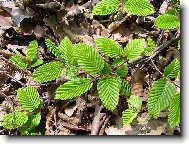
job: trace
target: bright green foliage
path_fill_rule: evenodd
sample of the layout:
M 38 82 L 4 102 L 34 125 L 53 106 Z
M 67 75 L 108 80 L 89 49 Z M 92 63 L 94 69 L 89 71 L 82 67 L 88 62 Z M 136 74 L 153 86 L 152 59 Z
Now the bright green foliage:
M 41 83 L 50 81 L 54 80 L 59 77 L 63 74 L 63 64 L 60 62 L 50 62 L 48 63 L 43 65 L 38 68 L 33 72 L 32 77 L 34 81 L 39 82 Z
M 167 10 L 165 14 L 175 15 L 175 16 L 180 13 L 179 12 L 177 9 L 170 9 L 168 10 Z
M 101 69 L 101 74 L 109 74 L 111 71 L 111 69 L 109 65 L 105 62 L 104 61 L 104 66 L 102 70 Z
M 164 14 L 159 16 L 155 19 L 154 26 L 162 29 L 175 29 L 179 27 L 180 23 L 177 17 L 173 15 L 168 14 Z
M 27 122 L 28 118 L 28 117 L 25 113 L 21 112 L 14 112 L 16 113 L 11 113 L 4 115 L 3 120 L 3 122 L 1 122 L 2 126 L 6 129 L 14 129 L 18 128 L 22 126 Z
M 171 100 L 176 92 L 176 88 L 175 85 L 172 84 L 167 81 L 166 79 L 162 78 L 156 81 L 155 81 L 149 93 L 148 98 L 148 110 L 149 114 L 150 114 L 155 118 L 157 118 L 162 110 L 164 110 L 170 105 L 171 101 Z
M 45 39 L 45 43 L 47 46 L 47 47 L 50 51 L 51 52 L 57 57 L 63 59 L 64 59 L 63 54 L 63 49 L 62 51 L 61 47 L 57 47 L 56 44 L 49 39 Z
M 32 61 L 31 66 L 32 67 L 36 67 L 41 65 L 41 63 L 42 65 L 44 61 L 40 59 L 39 59 Z
M 136 118 L 138 113 L 134 110 L 130 109 L 126 109 L 128 110 L 123 111 L 122 116 L 123 125 L 124 127 L 128 125 L 130 123 Z
M 80 67 L 87 72 L 92 75 L 95 75 L 102 70 L 104 66 L 104 62 L 102 58 L 98 52 L 96 52 L 94 48 L 85 44 L 76 44 L 74 48 L 74 56 Z
M 177 58 L 173 60 L 164 70 L 164 75 L 169 78 L 176 78 L 177 77 L 180 70 L 180 64 Z
M 150 38 L 148 38 L 147 43 L 148 43 L 148 47 L 146 49 L 145 47 L 144 54 L 146 56 L 152 56 L 154 52 L 154 50 L 156 46 L 154 41 Z
M 119 99 L 120 86 L 120 82 L 115 78 L 111 76 L 110 76 L 106 78 L 101 78 L 98 82 L 97 87 L 98 93 L 103 105 L 106 109 L 113 111 L 116 107 L 118 103 Z
M 171 127 L 172 128 L 173 128 L 179 125 L 180 123 L 180 94 L 176 94 L 173 98 L 170 105 L 170 111 L 168 117 L 168 121 Z
M 115 66 L 121 66 L 125 61 L 125 60 L 121 58 L 117 58 L 113 61 L 112 65 Z
M 129 107 L 129 109 L 137 110 L 135 111 L 137 112 L 141 110 L 142 103 L 142 99 L 138 96 L 135 96 L 134 95 L 130 96 L 130 97 L 128 101 Z
M 73 66 L 69 67 L 66 69 L 66 79 L 67 77 L 70 81 L 71 80 L 77 79 L 77 67 Z
M 106 15 L 110 14 L 115 13 L 118 11 L 119 0 L 102 0 L 102 1 L 98 3 L 98 4 L 94 6 L 92 11 L 93 15 Z
M 153 14 L 155 11 L 153 5 L 148 1 L 150 0 L 128 0 L 126 3 L 125 8 L 126 12 L 133 15 L 141 16 L 145 16 Z
M 38 44 L 39 43 L 35 40 L 33 41 L 31 41 L 28 47 L 27 51 L 26 56 L 28 60 L 32 61 L 37 58 Z
M 11 56 L 9 60 L 17 67 L 21 69 L 27 69 L 27 65 L 24 60 L 24 57 L 17 51 L 16 50 L 16 54 L 17 55 Z
M 55 99 L 59 99 L 64 100 L 71 99 L 81 95 L 82 94 L 88 91 L 92 86 L 91 80 L 86 78 L 81 78 L 83 79 L 78 79 L 70 81 L 69 81 L 65 83 L 59 87 L 58 88 L 56 92 Z
M 61 49 L 63 53 L 63 58 L 64 56 L 66 66 L 68 66 L 72 65 L 74 61 L 73 52 L 73 47 L 72 43 L 68 37 L 65 37 L 61 42 L 59 46 L 59 49 Z
M 30 86 L 29 86 L 25 88 L 19 88 L 17 92 L 18 100 L 25 110 L 28 110 L 30 112 L 34 111 L 37 107 L 38 108 L 41 102 L 40 97 L 38 92 L 34 87 Z
M 130 96 L 131 94 L 131 87 L 129 83 L 127 82 L 129 81 L 123 80 L 122 79 L 121 93 L 122 95 L 126 96 Z
M 126 77 L 127 73 L 128 73 L 128 69 L 127 65 L 123 65 L 121 66 L 116 70 L 116 74 L 121 77 Z
M 31 126 L 38 126 L 40 122 L 41 118 L 41 114 L 39 113 L 35 113 L 37 114 L 34 114 L 28 117 L 28 119 L 27 123 Z
M 123 50 L 121 46 L 120 46 L 118 42 L 114 41 L 113 39 L 107 38 L 97 38 L 95 41 L 98 48 L 100 52 L 104 54 L 105 55 L 110 56 L 108 57 L 114 58 L 122 54 Z
M 130 41 L 129 41 L 125 48 L 124 47 L 124 52 L 128 59 L 131 60 L 136 58 L 141 55 L 145 48 L 146 48 L 146 44 L 145 39 L 135 39 Z

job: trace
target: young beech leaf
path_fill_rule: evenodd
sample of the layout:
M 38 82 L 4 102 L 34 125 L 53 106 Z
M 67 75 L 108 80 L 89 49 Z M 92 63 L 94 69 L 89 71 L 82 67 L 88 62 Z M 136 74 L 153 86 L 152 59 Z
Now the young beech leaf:
M 160 112 L 165 109 L 170 105 L 171 101 L 171 100 L 176 92 L 176 88 L 175 85 L 172 84 L 167 81 L 166 79 L 162 78 L 156 81 L 155 81 L 149 93 L 148 98 L 148 113 L 152 115 L 155 119 L 156 118 L 158 117 Z
M 180 64 L 177 58 L 173 60 L 164 70 L 164 75 L 169 78 L 176 78 L 177 77 L 180 70 Z
M 24 109 L 29 111 L 30 112 L 31 112 L 38 108 L 41 102 L 41 100 L 38 92 L 34 87 L 30 86 L 29 86 L 25 88 L 19 88 L 17 92 L 18 99 L 19 103 L 23 106 Z
M 4 115 L 3 119 L 3 123 L 2 121 L 1 124 L 5 129 L 16 129 L 22 126 L 27 122 L 28 118 L 28 117 L 25 113 L 21 112 L 13 112 L 15 113 L 11 113 Z
M 148 43 L 148 47 L 145 48 L 144 52 L 143 52 L 145 56 L 152 56 L 154 52 L 154 50 L 156 46 L 154 41 L 150 38 L 148 38 L 147 43 Z
M 108 57 L 114 58 L 122 54 L 123 50 L 121 46 L 120 47 L 119 43 L 110 38 L 97 38 L 95 41 L 98 48 L 100 52 L 101 52 L 105 55 L 110 56 Z
M 63 49 L 62 51 L 61 47 L 57 47 L 56 44 L 49 39 L 45 39 L 45 45 L 46 43 L 48 50 L 49 48 L 49 51 L 53 53 L 57 58 L 64 59 L 63 54 Z
M 132 95 L 131 97 L 130 95 L 129 101 L 128 99 L 129 109 L 132 109 L 137 111 L 137 112 L 141 110 L 142 103 L 142 99 L 138 96 L 136 96 Z
M 134 15 L 141 16 L 145 16 L 153 14 L 155 11 L 153 5 L 148 1 L 150 0 L 128 0 L 125 5 L 125 9 L 127 13 Z
M 70 81 L 71 80 L 77 79 L 77 67 L 73 66 L 71 66 L 67 68 L 66 71 L 66 79 L 67 77 Z
M 109 74 L 111 71 L 111 67 L 108 65 L 110 64 L 108 64 L 105 62 L 104 61 L 104 66 L 102 70 L 101 69 L 101 74 Z
M 44 61 L 42 59 L 38 59 L 31 62 L 31 67 L 36 67 L 41 65 L 41 63 L 42 65 Z
M 116 74 L 121 77 L 126 77 L 127 73 L 128 73 L 128 69 L 127 65 L 123 65 L 121 66 L 116 70 Z
M 36 113 L 28 117 L 28 122 L 27 120 L 26 126 L 28 123 L 28 126 L 38 126 L 40 122 L 41 118 L 41 114 L 40 113 Z
M 125 60 L 121 58 L 117 58 L 113 61 L 112 65 L 115 66 L 121 66 L 125 61 Z
M 58 87 L 58 88 L 55 95 L 55 99 L 59 99 L 63 100 L 72 99 L 88 91 L 92 86 L 91 79 L 83 78 L 79 79 L 77 79 L 75 80 L 69 81 Z
M 98 52 L 92 47 L 85 44 L 75 44 L 74 49 L 74 56 L 80 67 L 87 72 L 92 75 L 95 75 L 102 70 L 104 66 L 104 62 L 102 58 Z
M 162 29 L 175 29 L 179 27 L 180 23 L 177 17 L 173 15 L 168 14 L 164 14 L 159 16 L 155 19 L 154 26 Z
M 59 49 L 61 49 L 63 52 L 63 58 L 64 56 L 66 66 L 68 66 L 72 65 L 74 61 L 73 52 L 73 47 L 72 43 L 68 37 L 66 37 L 60 42 Z
M 169 114 L 168 117 L 168 121 L 171 127 L 172 128 L 173 128 L 179 125 L 180 123 L 180 94 L 176 94 L 172 99 L 171 101 Z
M 17 67 L 21 69 L 27 69 L 27 65 L 25 61 L 24 60 L 23 54 L 22 56 L 18 51 L 16 51 L 16 55 L 12 56 L 11 56 L 9 60 Z
M 145 39 L 135 39 L 130 41 L 129 41 L 125 48 L 124 47 L 124 52 L 128 59 L 131 60 L 136 58 L 141 55 L 145 48 L 146 48 L 146 44 Z
M 123 80 L 122 79 L 121 93 L 122 95 L 126 96 L 130 96 L 131 94 L 131 87 L 129 83 L 127 82 L 129 81 Z
M 64 71 L 63 70 L 63 64 L 60 62 L 50 62 L 48 63 L 43 65 L 38 68 L 33 72 L 32 77 L 34 81 L 39 82 L 41 83 L 50 81 L 54 80 L 62 75 Z
M 26 56 L 28 60 L 32 61 L 37 58 L 38 42 L 35 40 L 30 42 L 28 47 L 27 50 Z
M 114 13 L 118 11 L 119 0 L 103 0 L 96 5 L 94 7 L 92 11 L 93 15 L 108 15 Z
M 101 78 L 98 82 L 97 87 L 98 93 L 103 105 L 106 109 L 113 111 L 116 107 L 118 103 L 119 99 L 119 94 L 121 83 L 120 81 L 115 78 L 111 76 L 110 76 L 106 78 Z
M 137 116 L 138 113 L 134 110 L 130 109 L 128 109 L 122 112 L 122 117 L 123 125 L 124 127 L 131 123 Z

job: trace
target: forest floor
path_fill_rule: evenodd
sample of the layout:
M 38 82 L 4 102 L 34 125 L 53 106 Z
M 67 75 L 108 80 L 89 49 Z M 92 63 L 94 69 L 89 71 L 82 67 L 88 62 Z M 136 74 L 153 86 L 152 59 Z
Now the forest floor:
M 41 113 L 42 116 L 40 124 L 38 127 L 42 135 L 180 135 L 180 126 L 173 129 L 168 125 L 168 111 L 163 111 L 157 119 L 149 119 L 146 104 L 147 106 L 148 93 L 154 81 L 161 77 L 161 73 L 166 66 L 175 58 L 180 59 L 180 52 L 177 48 L 178 38 L 174 38 L 181 32 L 178 30 L 169 31 L 163 30 L 153 27 L 154 19 L 160 14 L 165 12 L 171 5 L 162 0 L 151 0 L 156 12 L 152 15 L 146 17 L 128 16 L 124 13 L 119 16 L 117 20 L 113 19 L 115 15 L 99 16 L 93 16 L 91 10 L 98 0 L 68 0 L 47 0 L 22 0 L 18 3 L 19 7 L 16 7 L 14 2 L 0 2 L 0 121 L 2 121 L 4 115 L 13 111 L 13 107 L 18 105 L 17 90 L 26 85 L 32 85 L 36 87 L 43 101 Z M 25 55 L 29 43 L 33 40 L 37 40 L 39 44 L 38 57 L 42 59 L 45 63 L 57 59 L 50 53 L 45 45 L 45 39 L 49 38 L 57 44 L 67 35 L 73 43 L 77 43 L 81 42 L 95 47 L 94 39 L 100 37 L 105 37 L 114 39 L 124 47 L 129 41 L 135 38 L 145 38 L 152 37 L 156 44 L 156 47 L 163 46 L 163 49 L 154 57 L 150 60 L 142 56 L 137 60 L 130 63 L 129 73 L 125 79 L 128 80 L 131 86 L 131 93 L 140 95 L 142 99 L 142 109 L 139 113 L 136 120 L 124 128 L 122 124 L 121 114 L 127 107 L 127 98 L 121 96 L 117 108 L 112 112 L 105 109 L 98 98 L 90 93 L 85 94 L 71 100 L 57 100 L 53 99 L 55 90 L 56 90 L 58 81 L 62 81 L 63 77 L 46 84 L 40 84 L 32 81 L 31 74 L 35 69 L 26 70 L 22 70 L 15 67 L 8 59 L 14 55 L 16 50 Z M 18 130 L 6 130 L 0 124 L 0 135 L 19 135 Z M 174 79 L 173 82 L 179 84 L 178 79 Z

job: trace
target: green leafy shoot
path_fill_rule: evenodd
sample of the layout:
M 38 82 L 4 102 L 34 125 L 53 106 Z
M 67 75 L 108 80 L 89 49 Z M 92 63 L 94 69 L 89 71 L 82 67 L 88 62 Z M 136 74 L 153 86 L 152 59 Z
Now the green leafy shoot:
M 97 86 L 97 88 L 100 100 L 101 100 L 104 107 L 109 110 L 112 111 L 117 107 L 119 99 L 119 94 L 120 90 L 121 82 L 119 81 L 115 78 L 111 76 L 110 76 L 106 78 L 103 78 L 99 79 Z
M 176 94 L 173 98 L 170 105 L 170 109 L 168 117 L 168 121 L 171 127 L 172 128 L 173 128 L 179 125 L 180 123 L 180 94 Z
M 177 58 L 173 60 L 164 70 L 164 74 L 166 77 L 171 79 L 172 78 L 176 78 L 178 76 L 180 69 L 180 64 L 178 59 Z
M 142 103 L 142 99 L 138 96 L 131 95 L 128 101 L 129 107 L 129 109 L 137 110 L 135 111 L 138 112 L 141 110 Z
M 147 16 L 153 14 L 155 11 L 153 5 L 147 0 L 127 0 L 125 6 L 125 11 L 130 14 L 140 16 Z
M 176 93 L 176 89 L 175 85 L 171 84 L 170 82 L 163 78 L 160 79 L 156 81 L 155 81 L 149 93 L 148 98 L 148 113 L 154 117 L 155 118 L 157 118 L 158 117 L 160 112 L 164 110 L 168 107 L 170 106 L 171 100 L 175 94 Z
M 121 93 L 123 96 L 130 96 L 131 94 L 131 87 L 128 81 L 124 80 L 122 80 Z
M 152 56 L 154 52 L 154 50 L 156 46 L 154 41 L 150 38 L 147 39 L 148 47 L 145 48 L 144 53 L 145 56 Z
M 92 10 L 93 15 L 107 15 L 115 13 L 118 11 L 119 0 L 102 0 L 102 1 L 95 5 Z
M 119 43 L 109 38 L 97 38 L 95 41 L 98 48 L 100 52 L 104 54 L 105 55 L 109 56 L 109 57 L 113 58 L 117 57 L 123 53 L 123 49 L 122 48 L 119 44 Z
M 1 124 L 5 129 L 14 129 L 18 128 L 22 126 L 27 122 L 28 118 L 28 117 L 25 113 L 21 112 L 13 112 L 15 113 L 11 113 L 4 115 L 3 119 L 3 123 L 2 121 Z
M 83 79 L 78 79 L 70 81 L 69 81 L 58 87 L 58 88 L 55 95 L 55 99 L 59 99 L 63 100 L 72 99 L 83 94 L 89 90 L 92 86 L 91 80 L 86 78 L 81 78 Z
M 23 69 L 27 69 L 27 65 L 28 66 L 24 59 L 24 56 L 22 55 L 17 51 L 16 50 L 16 55 L 12 56 L 11 56 L 9 60 L 18 68 Z
M 126 77 L 127 73 L 128 73 L 128 69 L 127 65 L 123 65 L 121 66 L 116 70 L 116 74 L 121 77 Z
M 29 86 L 25 88 L 19 88 L 17 92 L 18 100 L 25 110 L 29 111 L 30 112 L 31 112 L 38 108 L 41 102 L 41 100 L 38 92 L 34 87 L 30 86 Z
M 92 47 L 88 45 L 84 44 L 75 44 L 74 49 L 74 57 L 76 60 L 78 64 L 81 68 L 82 69 L 92 75 L 95 75 L 102 70 L 104 66 L 104 62 L 102 58 L 98 52 Z
M 32 77 L 34 81 L 42 83 L 54 80 L 61 76 L 62 75 L 64 71 L 62 62 L 50 62 L 48 63 L 47 63 L 43 65 L 38 68 L 33 72 Z
M 126 109 L 128 110 L 123 111 L 122 116 L 123 125 L 124 127 L 131 123 L 137 116 L 138 113 L 134 110 L 130 109 Z
M 155 19 L 154 26 L 161 29 L 171 29 L 169 30 L 175 29 L 179 27 L 180 23 L 177 17 L 173 15 L 169 14 L 164 14 L 159 16 Z
M 134 59 L 141 55 L 144 50 L 145 50 L 146 46 L 146 44 L 145 39 L 136 39 L 129 41 L 125 48 L 124 49 L 124 53 L 126 57 L 130 60 Z
M 30 42 L 27 50 L 26 57 L 29 61 L 33 61 L 33 60 L 37 59 L 38 44 L 38 43 L 35 39 L 34 41 L 32 41 Z

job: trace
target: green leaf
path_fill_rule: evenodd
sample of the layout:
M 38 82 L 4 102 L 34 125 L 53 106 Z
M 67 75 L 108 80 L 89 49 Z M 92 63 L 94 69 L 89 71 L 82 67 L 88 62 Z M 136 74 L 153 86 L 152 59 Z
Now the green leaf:
M 145 16 L 153 14 L 155 11 L 153 5 L 147 0 L 128 0 L 126 3 L 125 8 L 126 12 L 133 15 L 141 16 Z
M 123 110 L 122 117 L 123 125 L 124 127 L 131 123 L 137 116 L 138 113 L 134 110 L 128 109 L 124 111 Z
M 122 79 L 121 93 L 122 95 L 126 96 L 130 96 L 131 94 L 131 87 L 129 83 L 127 82 L 129 81 L 123 80 Z
M 127 65 L 123 65 L 121 66 L 116 70 L 116 74 L 121 77 L 126 77 L 127 73 L 128 73 L 128 69 Z
M 169 78 L 171 79 L 172 78 L 176 78 L 177 77 L 180 70 L 180 64 L 177 58 L 173 60 L 164 70 L 164 75 Z
M 63 64 L 60 62 L 50 62 L 48 63 L 47 63 L 43 65 L 38 68 L 33 72 L 32 77 L 34 81 L 39 82 L 41 83 L 50 81 L 54 80 L 59 77 L 63 74 Z
M 114 58 L 122 54 L 123 50 L 121 46 L 120 47 L 119 43 L 110 38 L 97 38 L 95 41 L 98 48 L 100 52 L 104 54 L 105 55 L 110 56 L 108 57 Z
M 171 127 L 172 128 L 173 128 L 179 125 L 180 123 L 180 94 L 178 94 L 174 96 L 172 100 L 170 105 L 170 109 L 168 117 L 168 121 Z
M 23 106 L 24 109 L 29 111 L 30 112 L 31 112 L 38 108 L 41 102 L 40 97 L 38 92 L 34 87 L 30 86 L 29 86 L 25 88 L 19 88 L 17 92 L 18 99 L 19 103 Z
M 31 66 L 31 67 L 35 67 L 39 66 L 45 62 L 41 59 L 36 59 L 38 60 L 32 61 Z
M 28 47 L 27 51 L 26 56 L 28 60 L 32 61 L 37 58 L 37 56 L 38 44 L 37 40 L 33 40 L 35 41 L 31 41 Z
M 40 122 L 41 118 L 41 114 L 39 113 L 35 113 L 37 114 L 34 114 L 28 117 L 28 122 L 26 122 L 30 125 L 28 126 L 38 126 Z
M 66 71 L 66 77 L 70 80 L 78 79 L 77 78 L 77 67 L 73 66 L 71 66 L 67 68 Z
M 95 75 L 102 70 L 104 66 L 104 62 L 102 58 L 99 54 L 100 53 L 96 52 L 94 48 L 85 44 L 76 44 L 74 48 L 74 56 L 80 67 L 87 72 L 92 75 Z
M 57 58 L 64 59 L 63 54 L 63 49 L 62 51 L 61 47 L 57 47 L 56 44 L 49 39 L 45 39 L 45 43 L 47 46 L 47 47 L 50 51 L 51 52 L 52 52 Z
M 144 54 L 146 56 L 152 56 L 154 52 L 154 50 L 156 46 L 154 42 L 151 38 L 148 38 L 147 43 L 148 43 L 148 47 L 146 49 L 145 47 Z
M 16 55 L 12 56 L 11 56 L 9 60 L 18 68 L 23 69 L 27 69 L 27 65 L 25 61 L 24 62 L 24 57 L 17 51 L 16 50 Z
M 2 121 L 1 124 L 5 129 L 15 129 L 22 126 L 27 122 L 28 118 L 28 117 L 25 113 L 21 112 L 14 112 L 16 113 L 11 113 L 4 115 L 3 119 L 3 123 Z
M 71 99 L 81 95 L 82 94 L 88 91 L 92 86 L 91 80 L 86 78 L 81 78 L 83 79 L 78 79 L 71 81 L 69 81 L 58 87 L 57 91 L 56 92 L 55 99 L 59 99 L 64 100 Z
M 72 43 L 68 37 L 65 37 L 61 42 L 59 46 L 59 49 L 61 49 L 63 53 L 63 56 L 65 60 L 66 66 L 69 66 L 73 64 L 74 60 L 73 51 L 73 47 Z
M 155 118 L 157 118 L 162 110 L 164 110 L 170 105 L 171 101 L 171 100 L 176 92 L 176 86 L 170 83 L 166 80 L 164 78 L 158 79 L 160 80 L 155 81 L 149 93 L 148 98 L 148 113 L 152 115 Z
M 130 96 L 130 97 L 128 101 L 129 107 L 129 109 L 137 110 L 135 111 L 137 112 L 141 110 L 142 103 L 142 99 L 138 96 L 135 96 L 134 95 Z
M 120 83 L 117 79 L 111 76 L 107 77 L 109 78 L 102 78 L 98 81 L 97 88 L 99 96 L 99 97 L 101 100 L 104 107 L 109 110 L 113 111 L 116 107 L 118 103 L 119 99 Z
M 98 3 L 98 4 L 94 6 L 92 11 L 93 15 L 110 15 L 108 14 L 116 13 L 118 10 L 119 0 L 102 0 L 102 1 Z
M 113 61 L 112 66 L 121 66 L 125 61 L 125 60 L 121 58 L 117 58 Z
M 125 48 L 124 47 L 124 52 L 128 59 L 131 60 L 136 58 L 141 55 L 145 48 L 146 48 L 146 44 L 145 39 L 135 39 L 130 41 L 129 41 Z
M 175 16 L 179 14 L 179 11 L 176 9 L 175 8 L 167 10 L 165 14 L 175 15 Z
M 155 19 L 154 26 L 162 29 L 175 29 L 179 27 L 180 23 L 177 17 L 173 15 L 168 14 L 164 14 L 159 16 Z
M 104 61 L 104 66 L 102 70 L 101 69 L 101 74 L 109 74 L 111 71 L 111 67 L 108 65 L 110 64 L 108 64 L 105 62 Z

